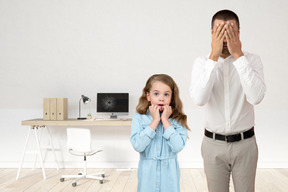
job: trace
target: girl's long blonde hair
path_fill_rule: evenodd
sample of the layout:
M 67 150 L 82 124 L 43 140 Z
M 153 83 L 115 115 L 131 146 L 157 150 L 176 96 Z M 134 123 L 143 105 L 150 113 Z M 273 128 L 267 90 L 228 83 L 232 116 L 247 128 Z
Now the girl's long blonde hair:
M 177 85 L 173 79 L 168 75 L 164 74 L 156 74 L 154 75 L 153 75 L 147 80 L 146 85 L 143 89 L 141 97 L 139 98 L 139 102 L 136 108 L 136 111 L 140 114 L 146 114 L 148 109 L 150 105 L 150 103 L 147 99 L 146 94 L 151 91 L 150 90 L 154 82 L 159 81 L 165 84 L 171 88 L 172 92 L 172 96 L 170 105 L 172 108 L 172 113 L 170 117 L 174 119 L 183 126 L 189 130 L 191 130 L 190 129 L 187 124 L 187 117 L 184 113 L 183 110 L 183 106 L 179 96 L 179 89 Z

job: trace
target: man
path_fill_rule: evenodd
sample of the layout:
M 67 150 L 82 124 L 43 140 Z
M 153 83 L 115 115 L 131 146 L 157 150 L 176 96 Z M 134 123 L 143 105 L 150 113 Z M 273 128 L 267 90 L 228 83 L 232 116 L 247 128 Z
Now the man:
M 238 16 L 233 12 L 229 10 L 221 10 L 214 15 L 212 19 L 211 36 L 212 34 L 211 52 L 209 56 L 196 59 L 193 67 L 190 91 L 191 96 L 196 104 L 204 107 L 204 115 L 205 135 L 203 139 L 201 149 L 208 186 L 210 192 L 229 192 L 230 173 L 232 174 L 233 182 L 236 192 L 251 192 L 255 190 L 255 179 L 258 156 L 258 150 L 254 134 L 254 110 L 253 105 L 260 103 L 264 96 L 266 89 L 264 78 L 262 63 L 259 57 L 253 54 L 242 51 L 239 38 L 240 28 Z

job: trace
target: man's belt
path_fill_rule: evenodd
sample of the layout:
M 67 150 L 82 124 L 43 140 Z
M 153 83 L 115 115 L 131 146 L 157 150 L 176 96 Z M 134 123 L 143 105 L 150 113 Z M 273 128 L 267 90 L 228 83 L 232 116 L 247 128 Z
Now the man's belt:
M 205 129 L 205 136 L 206 136 L 213 139 L 218 140 L 229 142 L 234 142 L 246 139 L 251 137 L 254 136 L 254 127 L 250 128 L 252 129 L 247 130 L 247 131 L 232 135 L 220 135 L 222 134 L 213 133 Z

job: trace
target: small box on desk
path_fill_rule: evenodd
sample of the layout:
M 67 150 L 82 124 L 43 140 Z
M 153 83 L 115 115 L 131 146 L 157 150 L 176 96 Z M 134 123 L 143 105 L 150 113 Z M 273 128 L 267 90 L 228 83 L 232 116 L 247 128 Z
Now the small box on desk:
M 43 101 L 43 120 L 67 120 L 68 118 L 68 98 L 44 98 Z

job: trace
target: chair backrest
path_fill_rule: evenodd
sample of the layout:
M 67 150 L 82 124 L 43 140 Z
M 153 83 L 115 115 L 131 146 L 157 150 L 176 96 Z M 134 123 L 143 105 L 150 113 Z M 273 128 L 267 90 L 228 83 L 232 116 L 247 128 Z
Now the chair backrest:
M 73 150 L 74 151 L 86 153 L 91 151 L 91 134 L 89 129 L 81 128 L 67 128 L 67 144 L 68 148 Z

